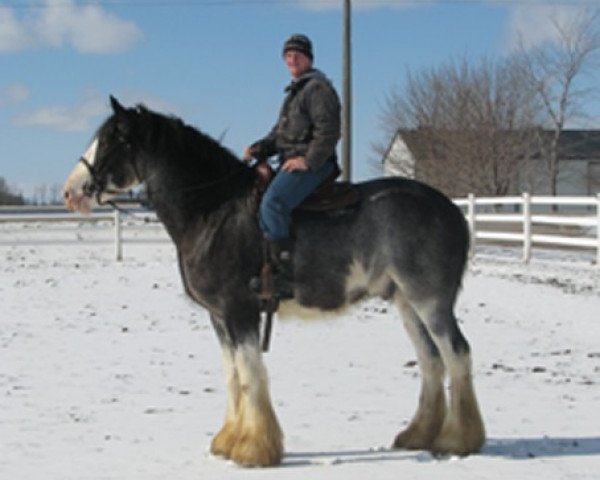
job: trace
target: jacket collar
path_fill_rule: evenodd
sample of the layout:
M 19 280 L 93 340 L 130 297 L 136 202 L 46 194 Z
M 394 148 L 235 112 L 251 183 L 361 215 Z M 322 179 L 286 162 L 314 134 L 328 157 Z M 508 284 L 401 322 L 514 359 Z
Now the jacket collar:
M 314 78 L 325 78 L 323 73 L 317 69 L 313 68 L 305 73 L 297 79 L 293 79 L 289 85 L 285 88 L 285 92 L 291 92 L 296 93 L 310 80 Z

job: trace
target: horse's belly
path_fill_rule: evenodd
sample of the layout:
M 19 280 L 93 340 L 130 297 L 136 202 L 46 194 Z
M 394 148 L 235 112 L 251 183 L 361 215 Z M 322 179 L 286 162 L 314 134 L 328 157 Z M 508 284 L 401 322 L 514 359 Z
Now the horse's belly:
M 293 299 L 291 300 L 282 301 L 279 306 L 277 313 L 280 318 L 298 318 L 304 320 L 318 320 L 335 317 L 341 315 L 350 306 L 346 304 L 334 309 L 327 309 L 311 306 L 306 306 Z
M 282 302 L 279 308 L 279 315 L 284 316 L 290 316 L 309 319 L 336 316 L 345 312 L 351 305 L 368 298 L 377 297 L 388 299 L 392 297 L 396 289 L 394 284 L 386 273 L 382 271 L 379 275 L 367 270 L 356 261 L 349 269 L 347 275 L 331 275 L 315 276 L 315 283 L 310 285 L 298 285 L 296 289 L 296 298 L 291 300 Z

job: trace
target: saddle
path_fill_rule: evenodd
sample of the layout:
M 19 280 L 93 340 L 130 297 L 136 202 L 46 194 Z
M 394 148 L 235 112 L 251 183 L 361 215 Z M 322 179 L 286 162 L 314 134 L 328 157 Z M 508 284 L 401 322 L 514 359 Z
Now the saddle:
M 357 188 L 350 182 L 341 182 L 335 181 L 341 172 L 336 163 L 335 171 L 295 210 L 316 212 L 331 211 L 349 207 L 358 203 L 360 199 L 360 194 Z M 261 269 L 260 276 L 253 289 L 257 291 L 261 310 L 266 314 L 262 339 L 262 351 L 267 352 L 269 348 L 273 314 L 277 311 L 279 304 L 279 298 L 274 285 L 272 261 L 268 252 L 266 240 L 263 246 L 263 265 Z M 274 177 L 274 172 L 265 160 L 259 160 L 255 167 L 257 175 L 257 207 L 260 203 L 260 199 Z
M 349 207 L 354 205 L 360 201 L 360 195 L 358 189 L 351 183 L 346 181 L 342 182 L 336 181 L 341 172 L 336 163 L 334 172 L 308 197 L 296 208 L 296 210 L 305 211 L 326 211 Z M 255 167 L 257 175 L 257 190 L 259 194 L 259 199 L 267 188 L 275 175 L 268 163 L 264 160 L 260 160 Z

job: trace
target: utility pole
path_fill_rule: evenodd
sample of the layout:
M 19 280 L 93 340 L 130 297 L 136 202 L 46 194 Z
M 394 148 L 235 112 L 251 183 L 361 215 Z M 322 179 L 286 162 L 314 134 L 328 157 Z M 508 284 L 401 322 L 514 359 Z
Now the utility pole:
M 352 171 L 351 166 L 352 160 L 351 156 L 352 142 L 352 120 L 351 115 L 352 111 L 351 86 L 351 4 L 350 0 L 344 0 L 343 27 L 343 101 L 342 112 L 343 116 L 342 121 L 342 155 L 343 179 L 348 181 L 351 180 L 351 175 Z

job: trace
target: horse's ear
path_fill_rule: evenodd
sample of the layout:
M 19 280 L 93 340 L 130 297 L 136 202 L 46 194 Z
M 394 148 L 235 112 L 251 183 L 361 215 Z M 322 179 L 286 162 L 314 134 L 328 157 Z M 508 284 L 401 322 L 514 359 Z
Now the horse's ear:
M 114 96 L 110 95 L 110 102 L 113 110 L 115 114 L 120 114 L 125 112 L 126 110 L 119 102 Z

